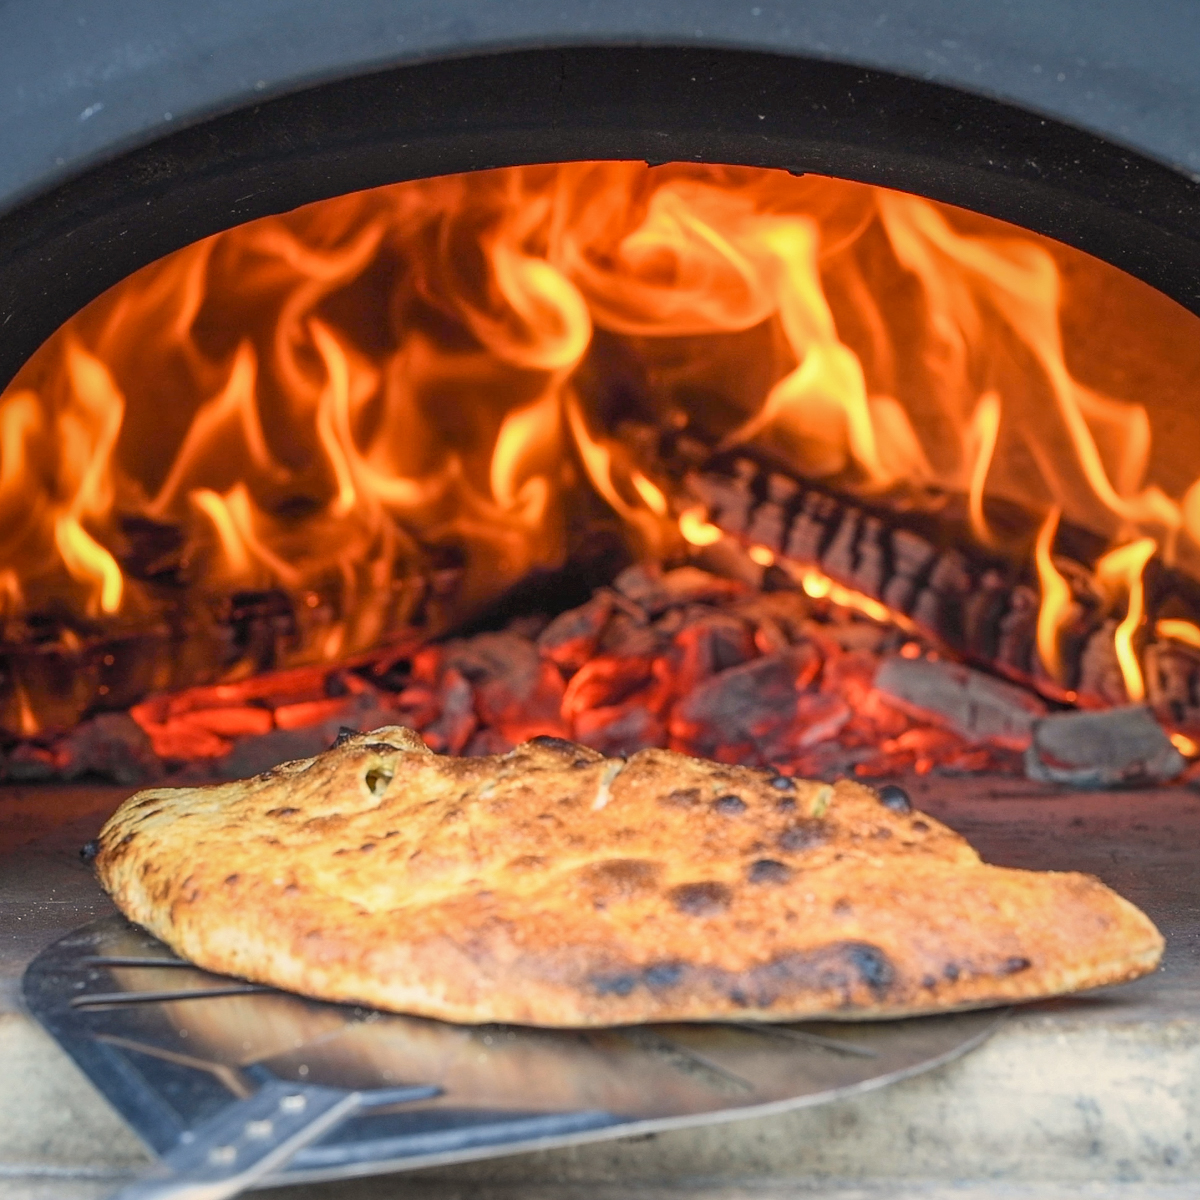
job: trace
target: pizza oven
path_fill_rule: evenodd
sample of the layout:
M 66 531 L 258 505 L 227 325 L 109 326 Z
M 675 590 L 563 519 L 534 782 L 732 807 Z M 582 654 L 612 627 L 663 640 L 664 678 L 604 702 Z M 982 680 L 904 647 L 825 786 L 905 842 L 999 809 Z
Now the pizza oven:
M 891 1191 L 997 1179 L 1034 1188 L 1194 1181 L 1194 914 L 1188 883 L 1200 764 L 1200 196 L 1191 15 L 1169 7 L 1079 15 L 1066 5 L 809 7 L 456 5 L 118 7 L 68 4 L 0 17 L 7 99 L 0 182 L 0 816 L 15 937 L 4 963 L 8 1025 L 31 1093 L 6 1172 L 97 1189 L 139 1160 L 137 1144 L 40 1043 L 14 1008 L 19 971 L 49 939 L 106 908 L 76 849 L 135 785 L 237 778 L 325 749 L 341 729 L 411 724 L 437 752 L 487 755 L 542 733 L 622 755 L 651 744 L 806 776 L 898 784 L 997 863 L 1093 871 L 1148 911 L 1169 939 L 1164 971 L 1118 994 L 1025 1009 L 969 1059 L 859 1101 L 611 1148 L 446 1169 L 429 1187 L 642 1188 L 824 1180 Z M 76 1130 L 49 1111 L 57 1087 L 75 1089 Z

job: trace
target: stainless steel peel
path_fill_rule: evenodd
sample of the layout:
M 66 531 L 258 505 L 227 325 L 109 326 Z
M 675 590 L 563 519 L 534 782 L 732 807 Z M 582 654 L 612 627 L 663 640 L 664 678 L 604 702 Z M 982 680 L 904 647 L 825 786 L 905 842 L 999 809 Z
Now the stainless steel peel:
M 53 944 L 29 965 L 22 984 L 26 1005 L 161 1160 L 155 1171 L 117 1194 L 121 1200 L 218 1200 L 255 1186 L 379 1173 L 757 1115 L 840 1099 L 938 1066 L 980 1044 L 1004 1017 L 996 1011 L 884 1022 L 810 1022 L 789 1025 L 683 1024 L 577 1030 L 461 1025 L 320 1002 L 200 971 L 118 915 L 88 925 Z

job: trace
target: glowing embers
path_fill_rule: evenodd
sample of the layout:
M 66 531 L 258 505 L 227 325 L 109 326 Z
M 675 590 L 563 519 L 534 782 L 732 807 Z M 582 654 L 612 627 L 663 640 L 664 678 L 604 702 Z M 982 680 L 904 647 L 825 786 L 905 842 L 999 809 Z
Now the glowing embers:
M 619 536 L 636 556 L 663 561 L 719 542 L 720 530 L 683 481 L 713 453 L 750 445 L 797 476 L 877 506 L 939 519 L 949 496 L 963 498 L 963 539 L 1031 575 L 1010 597 L 1011 641 L 1024 639 L 1032 607 L 1040 658 L 1019 668 L 1065 698 L 1074 689 L 1064 649 L 1084 619 L 1102 611 L 1122 698 L 1166 686 L 1146 677 L 1146 620 L 1182 620 L 1194 613 L 1160 611 L 1140 582 L 1151 555 L 1193 570 L 1200 547 L 1200 489 L 1187 470 L 1189 437 L 1157 438 L 1141 398 L 1172 393 L 1135 345 L 1088 337 L 1099 313 L 1145 311 L 1145 290 L 1082 256 L 1001 224 L 884 189 L 766 170 L 608 162 L 503 170 L 378 188 L 230 230 L 150 265 L 90 305 L 44 346 L 0 399 L 0 599 L 4 618 L 0 726 L 22 737 L 71 725 L 82 714 L 197 683 L 237 680 L 265 669 L 347 659 L 415 629 L 446 630 L 530 573 L 584 555 L 600 533 Z M 844 570 L 739 527 L 760 567 L 774 554 L 810 594 L 835 597 L 875 618 L 924 623 L 909 601 L 857 585 L 859 541 L 835 548 Z M 1054 546 L 1060 522 L 1095 539 L 1086 605 Z M 1170 325 L 1183 346 L 1195 323 L 1160 310 L 1147 338 Z

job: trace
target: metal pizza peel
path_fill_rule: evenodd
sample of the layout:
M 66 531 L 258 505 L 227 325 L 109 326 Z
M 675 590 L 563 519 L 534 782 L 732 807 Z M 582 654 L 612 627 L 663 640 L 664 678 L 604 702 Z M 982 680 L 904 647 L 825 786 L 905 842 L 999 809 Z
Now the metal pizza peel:
M 839 1100 L 939 1066 L 978 1046 L 1003 1021 L 1006 1009 L 890 1021 L 656 1025 L 560 1030 L 498 1025 L 465 1026 L 309 999 L 199 970 L 123 917 L 115 914 L 85 926 L 48 947 L 28 966 L 22 983 L 25 1005 L 160 1159 L 151 1173 L 120 1190 L 113 1200 L 224 1200 L 250 1188 L 390 1172 L 767 1114 Z

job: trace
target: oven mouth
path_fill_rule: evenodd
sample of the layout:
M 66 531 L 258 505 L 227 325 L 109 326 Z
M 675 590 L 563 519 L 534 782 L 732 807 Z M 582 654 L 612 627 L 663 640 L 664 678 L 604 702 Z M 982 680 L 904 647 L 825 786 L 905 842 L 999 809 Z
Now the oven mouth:
M 109 286 L 170 251 L 240 223 L 318 200 L 399 181 L 509 165 L 600 159 L 734 163 L 812 172 L 896 188 L 1000 218 L 1084 250 L 1142 279 L 1193 311 L 1200 311 L 1200 186 L 1169 166 L 1046 115 L 928 81 L 823 59 L 739 49 L 623 45 L 509 50 L 433 60 L 325 82 L 248 106 L 220 106 L 165 136 L 157 122 L 135 143 L 109 146 L 47 192 L 0 197 L 0 382 L 6 383 L 52 332 Z
M 1200 482 L 1190 477 L 1195 316 L 1100 260 L 991 218 L 890 188 L 758 167 L 604 160 L 518 167 L 416 180 L 325 200 L 208 237 L 141 269 L 81 310 L 39 349 L 0 398 L 0 501 L 12 512 L 4 557 L 5 730 L 42 764 L 62 758 L 53 741 L 101 713 L 130 710 L 161 761 L 222 758 L 236 739 L 324 722 L 391 671 L 394 690 L 371 711 L 425 722 L 438 749 L 484 752 L 536 734 L 576 737 L 616 753 L 653 745 L 814 770 L 810 748 L 855 723 L 855 702 L 889 655 L 887 703 L 902 712 L 980 701 L 972 671 L 1005 689 L 1001 724 L 918 738 L 892 713 L 872 732 L 928 768 L 1009 769 L 1037 719 L 1057 710 L 1112 710 L 1150 700 L 1159 722 L 1133 734 L 1139 771 L 1177 776 L 1200 736 Z M 741 689 L 772 694 L 759 728 L 727 711 Z M 694 694 L 730 670 L 734 690 L 698 719 Z M 523 679 L 492 688 L 500 659 L 529 658 Z M 471 627 L 514 644 L 461 649 Z M 1070 756 L 1049 752 L 1043 769 L 1071 773 Z M 258 681 L 277 671 L 302 672 L 294 686 Z M 458 650 L 415 645 L 458 634 Z M 455 703 L 464 720 L 442 729 Z M 858 775 L 882 769 L 857 757 Z

